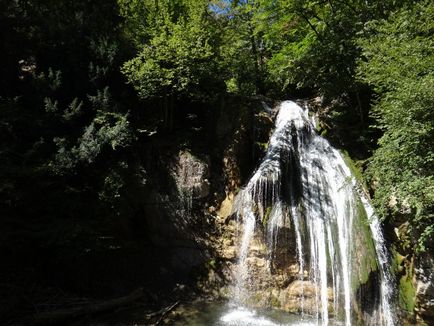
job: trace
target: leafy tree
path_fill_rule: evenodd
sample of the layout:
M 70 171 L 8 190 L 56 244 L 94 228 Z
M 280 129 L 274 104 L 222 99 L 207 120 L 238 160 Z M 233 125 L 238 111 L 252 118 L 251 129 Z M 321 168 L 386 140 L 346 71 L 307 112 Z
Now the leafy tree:
M 355 81 L 356 61 L 360 54 L 360 48 L 356 42 L 358 35 L 365 23 L 372 19 L 385 16 L 395 8 L 400 6 L 403 1 L 387 1 L 379 3 L 373 3 L 359 0 L 349 1 L 302 1 L 296 0 L 286 1 L 258 0 L 258 7 L 255 13 L 255 24 L 257 33 L 262 32 L 266 50 L 269 54 L 268 66 L 270 77 L 284 90 L 291 86 L 314 89 L 331 98 L 335 98 L 347 93 L 357 92 L 359 86 Z
M 225 73 L 225 80 L 227 91 L 231 93 L 247 95 L 260 94 L 265 94 L 269 88 L 266 86 L 267 74 L 265 62 L 266 58 L 265 56 L 262 36 L 262 32 L 255 29 L 255 15 L 258 5 L 256 1 L 217 1 L 215 5 L 220 5 L 214 11 L 217 17 L 223 26 L 223 38 L 221 43 L 222 63 Z
M 378 95 L 373 107 L 378 126 L 385 134 L 379 139 L 379 147 L 372 157 L 368 171 L 375 188 L 374 202 L 383 218 L 389 217 L 398 218 L 403 215 L 410 219 L 410 224 L 418 242 L 418 249 L 423 251 L 434 231 L 433 223 L 434 219 L 434 100 L 432 90 L 434 82 L 434 39 L 433 35 L 434 5 L 428 1 L 407 7 L 393 14 L 386 20 L 376 20 L 369 23 L 366 27 L 367 36 L 361 39 L 359 44 L 362 46 L 364 59 L 360 61 L 359 74 L 362 80 L 373 86 Z
M 128 111 L 120 100 L 125 87 L 120 86 L 122 77 L 118 69 L 121 63 L 118 8 L 115 1 L 67 1 L 15 0 L 0 3 L 0 21 L 4 28 L 0 30 L 1 46 L 0 58 L 10 66 L 2 66 L 2 87 L 0 91 L 0 157 L 0 176 L 4 184 L 0 189 L 0 207 L 3 219 L 1 252 L 9 255 L 12 249 L 20 253 L 23 266 L 29 258 L 36 260 L 42 249 L 66 246 L 77 255 L 92 237 L 84 237 L 108 227 L 109 223 L 98 223 L 101 217 L 106 218 L 118 214 L 119 208 L 107 204 L 108 200 L 98 200 L 100 193 L 112 188 L 116 180 L 118 189 L 125 185 L 112 177 L 113 183 L 105 182 L 111 174 L 123 174 L 125 158 L 121 150 L 129 146 L 133 139 Z
M 221 89 L 218 42 L 219 38 L 217 31 L 213 25 L 213 19 L 208 10 L 208 1 L 195 1 L 180 0 L 176 1 L 156 1 L 157 10 L 153 11 L 154 5 L 143 1 L 140 11 L 149 12 L 146 21 L 131 23 L 140 31 L 145 30 L 147 26 L 152 26 L 141 40 L 145 40 L 143 44 L 138 44 L 139 52 L 137 56 L 124 64 L 122 71 L 143 99 L 169 97 L 167 96 L 201 99 L 209 97 Z M 136 35 L 144 35 L 145 33 L 137 32 Z

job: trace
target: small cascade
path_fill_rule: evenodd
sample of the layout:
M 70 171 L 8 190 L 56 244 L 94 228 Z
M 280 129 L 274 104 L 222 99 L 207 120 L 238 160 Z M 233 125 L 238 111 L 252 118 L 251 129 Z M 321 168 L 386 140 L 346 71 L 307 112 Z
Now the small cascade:
M 314 316 L 317 324 L 342 323 L 346 325 L 361 323 L 390 326 L 394 324 L 391 302 L 392 298 L 391 277 L 387 270 L 388 258 L 379 224 L 364 194 L 359 191 L 355 180 L 340 153 L 315 132 L 307 111 L 291 101 L 286 101 L 281 104 L 276 120 L 276 128 L 270 139 L 266 156 L 246 186 L 238 195 L 235 207 L 242 230 L 233 302 L 237 306 L 249 306 L 252 296 L 258 295 L 258 284 L 259 272 L 251 266 L 253 252 L 252 243 L 263 240 L 268 251 L 267 260 L 268 273 L 272 275 L 284 275 L 293 282 L 277 291 L 280 307 L 287 307 L 288 311 L 299 313 L 301 317 Z M 359 300 L 364 288 L 370 289 L 373 300 L 367 303 Z M 295 258 L 296 272 L 289 258 L 287 263 L 281 254 L 289 250 Z
M 392 276 L 388 268 L 390 260 L 389 254 L 386 249 L 385 242 L 380 224 L 378 219 L 375 215 L 372 207 L 364 194 L 362 194 L 361 199 L 371 222 L 370 227 L 375 244 L 379 265 L 381 272 L 381 308 L 380 312 L 384 321 L 385 325 L 395 325 L 395 319 L 393 314 L 391 304 L 394 292 L 392 287 L 393 281 Z

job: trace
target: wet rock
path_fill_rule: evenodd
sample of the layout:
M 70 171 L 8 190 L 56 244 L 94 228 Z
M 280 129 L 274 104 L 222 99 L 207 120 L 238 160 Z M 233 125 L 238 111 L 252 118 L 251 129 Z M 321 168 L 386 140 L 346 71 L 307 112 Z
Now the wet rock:
M 308 281 L 294 281 L 294 282 L 290 284 L 286 290 L 285 289 L 286 294 L 292 297 L 305 297 L 305 298 L 317 296 L 316 295 L 317 288 L 312 282 Z
M 232 214 L 232 210 L 234 197 L 233 193 L 229 193 L 221 204 L 220 207 L 221 208 L 217 211 L 217 215 L 224 219 L 225 219 Z
M 209 170 L 209 163 L 194 156 L 189 151 L 181 151 L 177 157 L 174 177 L 177 186 L 180 193 L 189 195 L 195 199 L 199 199 L 207 197 L 210 193 Z
M 317 310 L 317 304 L 316 297 L 320 290 L 317 286 L 310 281 L 306 281 L 296 280 L 289 285 L 286 289 L 281 290 L 277 297 L 280 303 L 281 309 L 286 311 L 295 313 L 303 311 L 308 314 L 315 314 Z M 328 288 L 328 309 L 330 314 L 334 313 L 333 312 L 333 290 L 330 288 Z
M 221 254 L 221 257 L 228 260 L 235 260 L 235 259 L 237 255 L 236 251 L 236 247 L 234 246 L 226 246 L 228 247 L 224 247 Z

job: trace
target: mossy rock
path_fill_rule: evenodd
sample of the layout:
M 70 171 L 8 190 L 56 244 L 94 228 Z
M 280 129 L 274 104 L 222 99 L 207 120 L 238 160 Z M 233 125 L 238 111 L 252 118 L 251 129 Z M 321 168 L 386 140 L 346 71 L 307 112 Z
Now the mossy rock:
M 356 205 L 357 215 L 354 220 L 355 225 L 353 227 L 353 237 L 356 244 L 352 247 L 358 249 L 352 252 L 353 266 L 357 267 L 352 269 L 358 271 L 354 274 L 353 272 L 352 285 L 353 292 L 362 284 L 366 284 L 370 277 L 370 273 L 378 271 L 378 266 L 375 246 L 369 226 L 369 221 L 364 206 L 360 199 L 357 199 Z
M 350 170 L 353 177 L 355 177 L 357 181 L 363 188 L 366 191 L 368 188 L 366 184 L 365 180 L 363 176 L 363 172 L 362 167 L 363 161 L 354 161 L 349 155 L 347 151 L 343 150 L 341 150 L 342 158 L 343 156 L 344 161 Z
M 413 314 L 414 312 L 415 305 L 416 301 L 416 290 L 414 286 L 412 278 L 410 272 L 410 275 L 405 275 L 400 278 L 399 283 L 399 306 L 403 309 L 407 311 L 408 313 Z
M 265 227 L 267 225 L 271 214 L 272 208 L 273 207 L 269 206 L 267 207 L 266 207 L 262 221 L 262 223 Z
M 400 308 L 406 312 L 409 316 L 413 316 L 415 311 L 414 311 L 416 304 L 416 290 L 414 282 L 414 267 L 412 255 L 406 256 L 401 254 L 400 252 L 405 251 L 407 246 L 405 232 L 401 232 L 399 235 L 399 241 L 392 246 L 392 271 L 396 276 L 399 281 L 398 288 L 398 303 Z

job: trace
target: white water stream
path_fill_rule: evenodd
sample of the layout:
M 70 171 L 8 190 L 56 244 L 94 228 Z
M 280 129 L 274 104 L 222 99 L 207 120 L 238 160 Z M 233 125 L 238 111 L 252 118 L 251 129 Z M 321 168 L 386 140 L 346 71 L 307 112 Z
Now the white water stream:
M 265 229 L 269 251 L 273 252 L 279 240 L 279 230 L 290 223 L 295 236 L 296 247 L 294 251 L 298 265 L 298 278 L 301 283 L 309 282 L 315 286 L 315 308 L 313 314 L 317 324 L 341 323 L 351 325 L 357 321 L 368 324 L 389 326 L 394 325 L 394 316 L 391 304 L 392 294 L 391 277 L 387 270 L 388 262 L 387 252 L 379 223 L 365 195 L 359 189 L 355 180 L 340 153 L 329 144 L 327 140 L 317 135 L 308 116 L 308 112 L 292 101 L 286 101 L 281 103 L 276 122 L 276 128 L 270 139 L 266 156 L 244 189 L 238 194 L 237 211 L 239 220 L 242 224 L 242 234 L 233 303 L 239 307 L 245 304 L 250 295 L 248 283 L 253 281 L 247 260 L 249 253 L 249 248 L 256 233 L 255 226 L 261 222 L 267 225 Z M 373 242 L 374 249 L 372 254 L 377 261 L 379 280 L 378 302 L 368 318 L 359 312 L 357 319 L 354 310 L 357 303 L 355 297 L 355 290 L 352 284 L 359 270 L 355 270 L 355 252 L 365 248 L 354 248 L 355 243 L 363 243 L 367 246 Z M 364 237 L 360 233 L 365 222 L 360 221 L 360 203 L 369 218 L 368 236 Z M 226 315 L 222 317 L 222 321 L 230 319 L 236 311 L 245 313 L 246 318 L 256 318 L 252 313 L 244 310 L 232 310 Z M 300 307 L 302 318 L 305 313 L 304 293 L 302 288 Z M 271 264 L 274 256 L 270 254 L 269 259 Z M 268 325 L 265 321 L 257 325 Z

